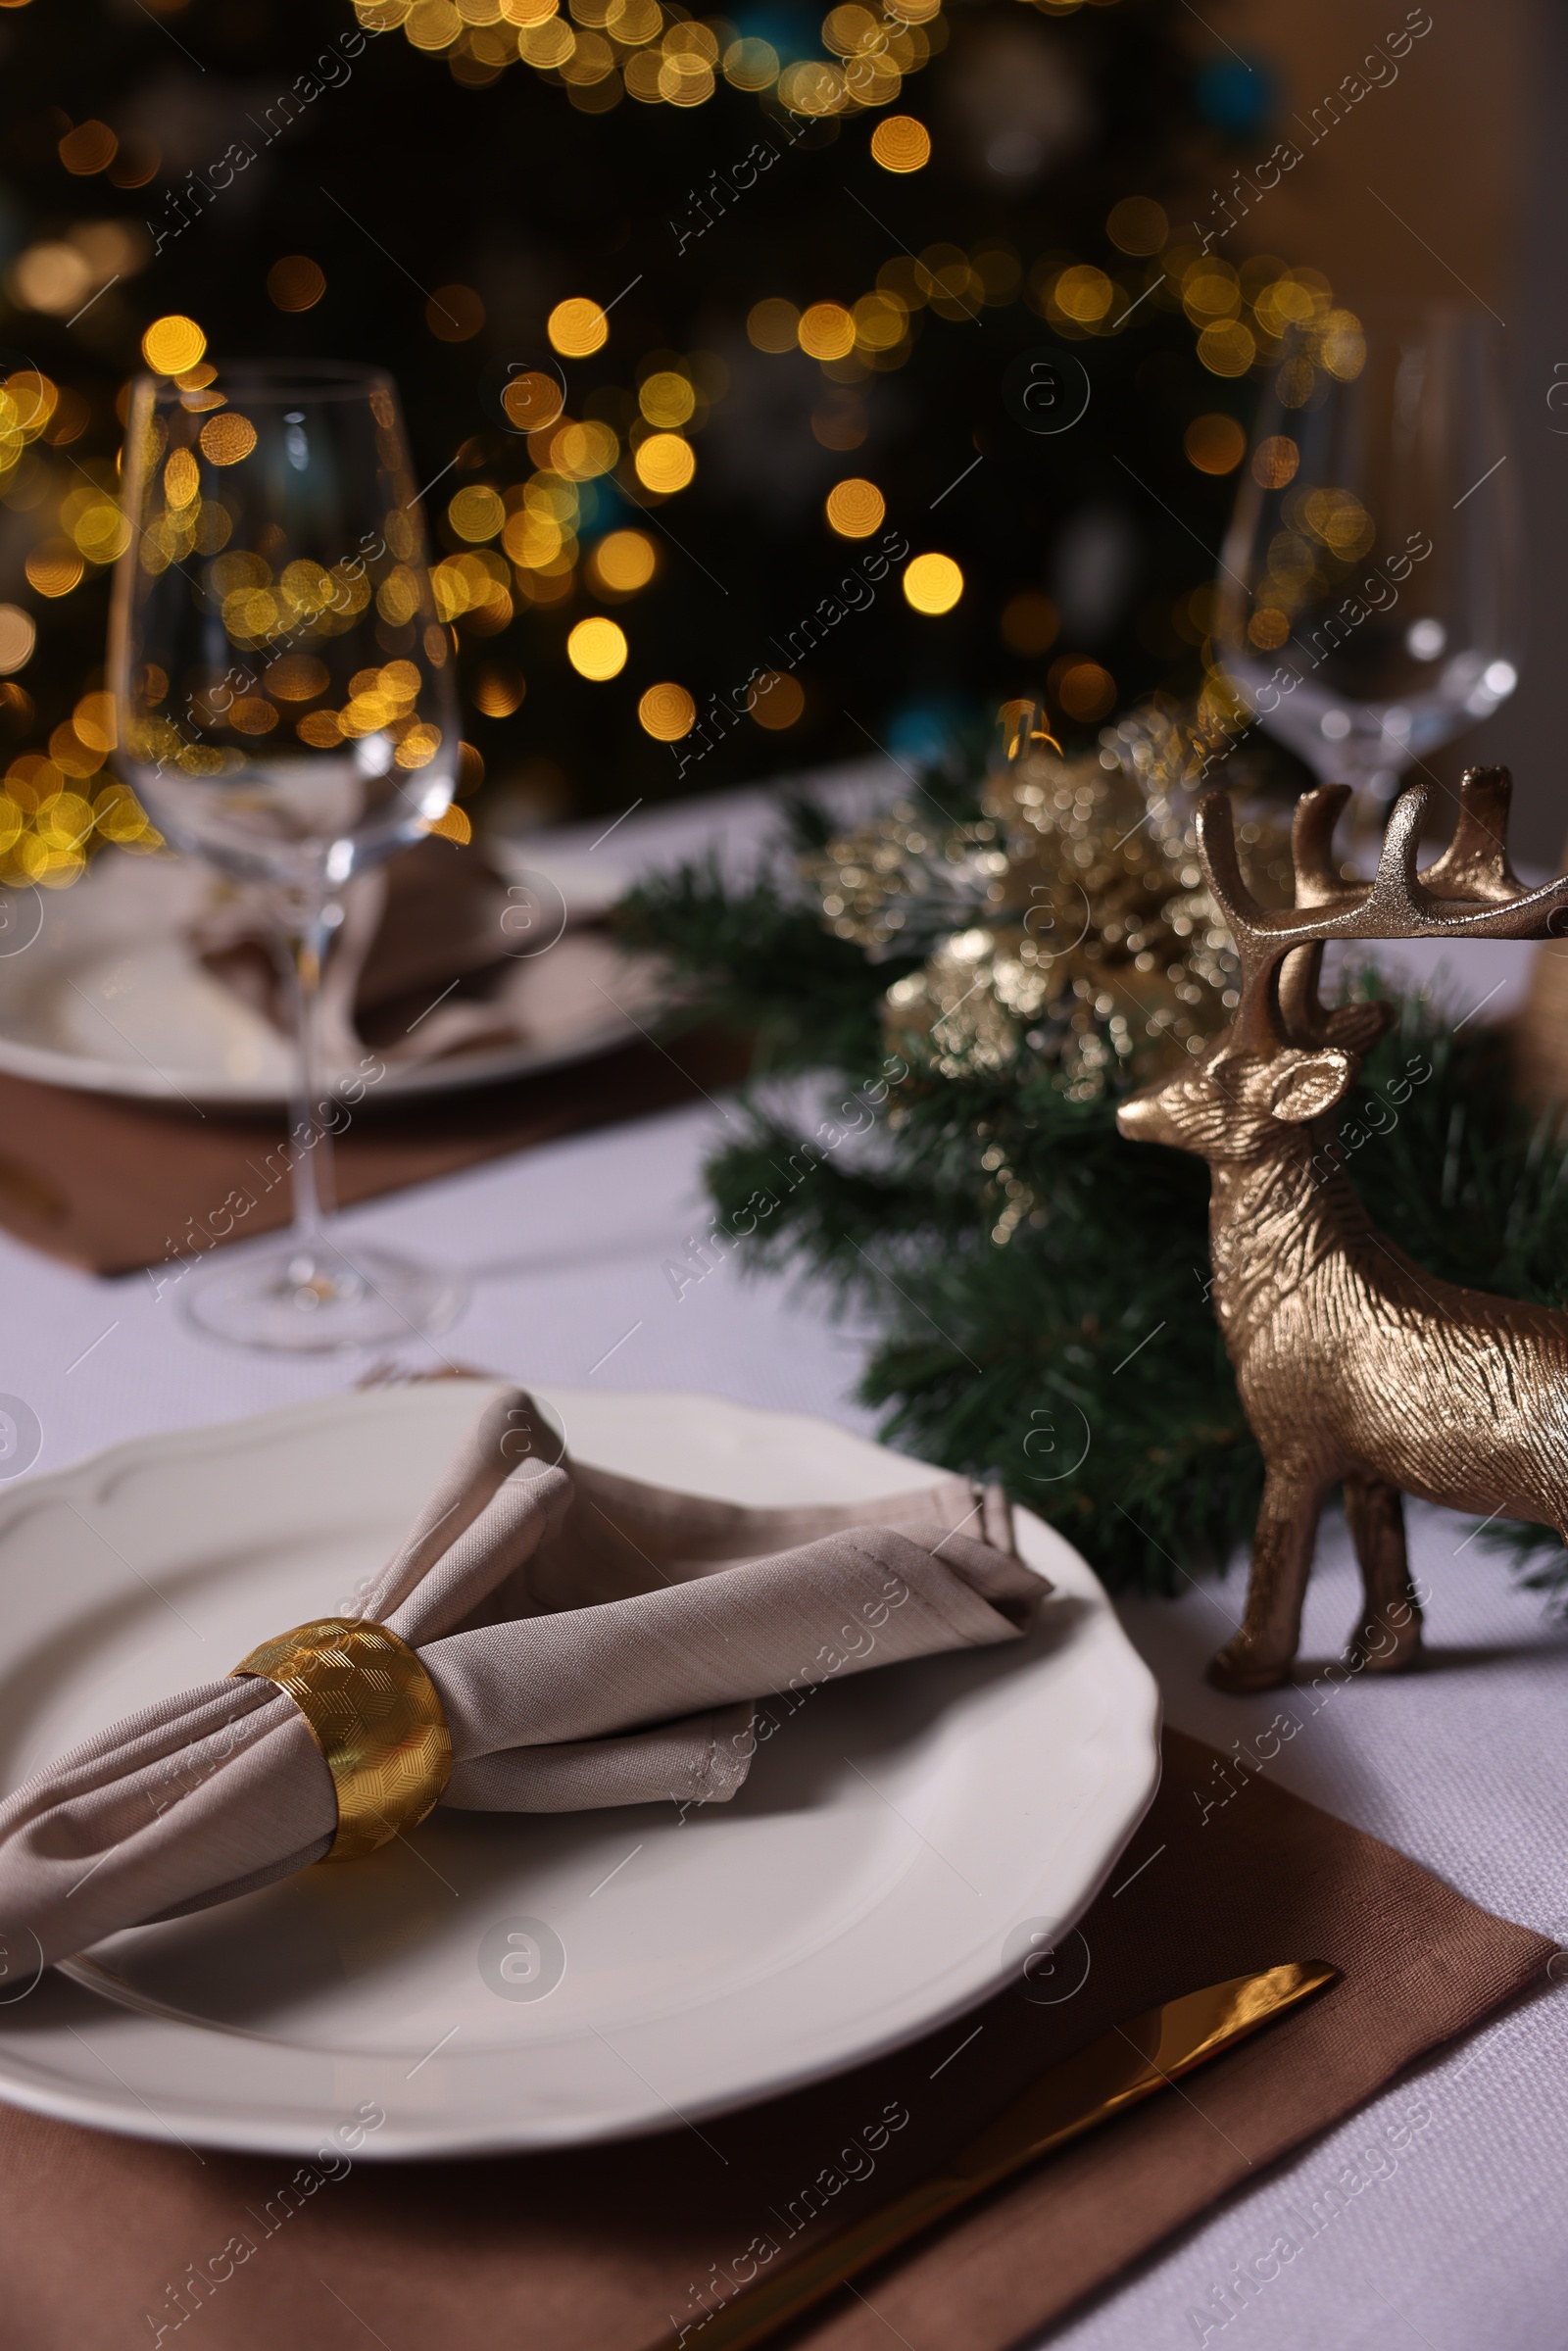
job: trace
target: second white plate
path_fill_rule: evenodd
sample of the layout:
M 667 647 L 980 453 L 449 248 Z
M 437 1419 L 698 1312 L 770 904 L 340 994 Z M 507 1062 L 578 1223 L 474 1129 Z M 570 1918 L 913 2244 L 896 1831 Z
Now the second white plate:
M 293 1060 L 288 1042 L 253 1005 L 202 967 L 184 935 L 216 885 L 196 860 L 113 853 L 103 855 L 87 877 L 67 892 L 12 891 L 0 950 L 0 1071 L 76 1090 L 169 1102 L 282 1108 L 288 1099 Z M 634 1042 L 650 1005 L 647 966 L 635 964 L 599 931 L 569 927 L 549 952 L 516 960 L 500 1002 L 517 1036 L 422 1060 L 389 1065 L 374 1089 L 376 1100 L 447 1092 L 558 1067 Z M 604 910 L 615 887 L 593 899 L 575 866 L 560 881 L 579 921 Z

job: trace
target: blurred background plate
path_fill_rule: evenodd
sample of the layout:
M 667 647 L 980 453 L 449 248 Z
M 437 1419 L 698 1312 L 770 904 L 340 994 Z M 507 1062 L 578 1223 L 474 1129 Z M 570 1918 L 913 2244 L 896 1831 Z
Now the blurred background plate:
M 305 2154 L 368 2100 L 387 2114 L 363 2152 L 384 2158 L 535 2147 L 626 2135 L 724 2110 L 823 2076 L 929 2031 L 996 1990 L 1029 1952 L 1062 1938 L 1055 1984 L 1068 1997 L 1088 1965 L 1069 1935 L 1144 1813 L 1158 1780 L 1158 1694 L 1087 1564 L 1044 1523 L 1020 1513 L 1020 1550 L 1056 1588 L 1020 1644 L 933 1658 L 815 1690 L 760 1752 L 737 1799 L 681 1817 L 672 1805 L 543 1817 L 443 1812 L 352 1870 L 317 1871 L 192 1917 L 115 1935 L 0 2012 L 0 2095 L 32 2110 L 134 2134 Z M 0 1784 L 8 1788 L 129 1708 L 212 1676 L 278 1628 L 344 1605 L 386 1557 L 490 1392 L 488 1383 L 454 1381 L 341 1396 L 205 1430 L 140 1440 L 0 1499 L 0 1586 L 9 1637 L 0 1691 Z M 561 1392 L 544 1400 L 573 1451 L 630 1476 L 754 1504 L 862 1499 L 918 1486 L 939 1474 L 824 1422 L 692 1396 Z M 497 1972 L 511 1934 L 530 1936 L 543 1996 L 516 1997 Z
M 0 1071 L 47 1083 L 110 1095 L 263 1108 L 287 1105 L 291 1045 L 259 1010 L 203 967 L 184 936 L 217 887 L 196 861 L 112 855 L 98 858 L 89 876 L 67 894 L 43 893 L 45 918 L 28 948 L 0 958 Z M 646 966 L 636 966 L 601 931 L 576 927 L 605 912 L 625 884 L 621 872 L 576 857 L 559 876 L 545 867 L 569 905 L 573 924 L 549 953 L 515 961 L 496 1002 L 498 1012 L 517 1022 L 519 1035 L 416 1062 L 390 1064 L 376 1089 L 378 1099 L 438 1094 L 553 1068 L 634 1042 L 647 998 Z M 510 857 L 506 877 L 540 870 L 540 861 Z

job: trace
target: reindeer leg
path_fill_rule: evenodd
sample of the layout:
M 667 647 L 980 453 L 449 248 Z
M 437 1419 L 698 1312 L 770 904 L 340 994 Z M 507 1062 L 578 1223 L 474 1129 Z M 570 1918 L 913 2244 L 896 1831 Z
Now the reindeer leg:
M 1286 1681 L 1298 1646 L 1300 1618 L 1323 1497 L 1322 1482 L 1268 1465 L 1255 1533 L 1244 1625 L 1210 1663 L 1206 1676 L 1214 1686 L 1237 1694 L 1270 1688 Z
M 1400 1670 L 1411 1664 L 1420 1652 L 1422 1630 L 1421 1611 L 1407 1564 L 1402 1499 L 1399 1489 L 1382 1478 L 1360 1471 L 1348 1474 L 1343 1484 L 1347 1515 L 1363 1582 L 1365 1611 L 1347 1652 L 1347 1660 L 1355 1671 L 1388 1672 Z

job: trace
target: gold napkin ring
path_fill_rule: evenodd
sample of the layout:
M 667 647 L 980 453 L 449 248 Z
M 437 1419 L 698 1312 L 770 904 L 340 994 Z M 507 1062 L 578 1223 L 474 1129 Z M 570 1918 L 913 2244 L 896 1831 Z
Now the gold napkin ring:
M 231 1672 L 231 1677 L 268 1678 L 294 1701 L 320 1748 L 333 1780 L 338 1803 L 338 1828 L 325 1861 L 357 1859 L 422 1821 L 442 1796 L 453 1768 L 451 1737 L 439 1696 L 416 1651 L 383 1624 L 331 1616 L 305 1624 L 258 1645 Z

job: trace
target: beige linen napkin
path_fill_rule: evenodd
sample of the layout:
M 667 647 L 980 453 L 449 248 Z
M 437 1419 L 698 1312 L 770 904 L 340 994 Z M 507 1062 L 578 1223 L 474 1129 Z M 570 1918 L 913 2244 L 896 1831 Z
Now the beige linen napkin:
M 369 1589 L 361 1612 L 416 1647 L 445 1709 L 456 1762 L 442 1802 L 470 1810 L 561 1811 L 653 1800 L 725 1801 L 743 1783 L 754 1748 L 753 1699 L 939 1650 L 1016 1640 L 1049 1585 L 1012 1555 L 1005 1501 L 956 1478 L 880 1503 L 756 1511 L 538 1459 L 529 1449 L 542 1420 L 521 1391 L 493 1399 L 401 1549 Z M 322 1754 L 295 1703 L 267 1681 L 220 1679 L 154 1703 L 74 1749 L 0 1804 L 0 1927 L 31 1931 L 49 1961 L 114 1931 L 253 1890 L 322 1857 L 334 1837 L 337 1797 Z
M 355 1070 L 368 1048 L 391 1066 L 402 1067 L 521 1040 L 542 1048 L 570 1043 L 615 1019 L 617 1009 L 640 1013 L 653 1000 L 656 968 L 649 957 L 629 955 L 594 917 L 579 920 L 549 884 L 508 886 L 480 850 L 431 836 L 350 883 L 342 895 L 344 917 L 323 971 L 320 1011 L 322 1060 L 329 1070 Z M 285 1034 L 291 1028 L 265 887 L 226 885 L 191 927 L 190 944 L 205 968 Z

